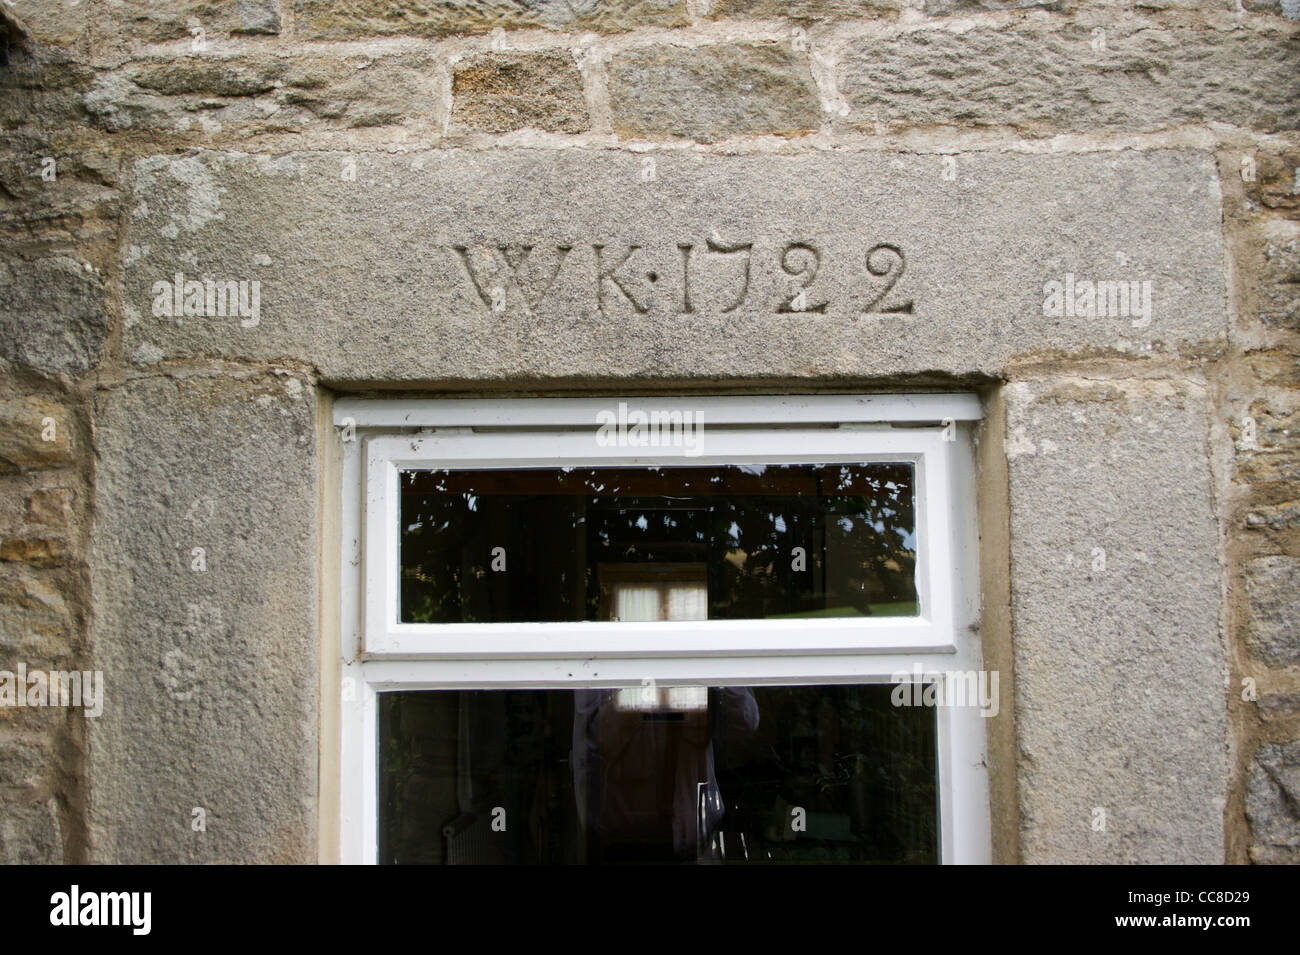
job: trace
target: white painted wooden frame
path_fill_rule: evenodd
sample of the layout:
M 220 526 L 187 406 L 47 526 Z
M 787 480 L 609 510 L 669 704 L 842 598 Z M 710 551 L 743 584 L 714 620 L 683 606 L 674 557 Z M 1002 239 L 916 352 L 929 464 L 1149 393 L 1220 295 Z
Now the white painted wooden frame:
M 953 442 L 943 440 L 941 429 L 861 429 L 726 430 L 706 432 L 704 454 L 646 455 L 647 448 L 599 447 L 593 426 L 589 431 L 457 432 L 365 438 L 364 652 L 368 658 L 473 658 L 503 654 L 518 658 L 599 654 L 628 656 L 776 654 L 898 650 L 954 650 L 951 588 L 952 566 L 946 459 Z M 919 617 L 884 617 L 807 619 L 670 622 L 565 622 L 510 624 L 405 624 L 398 622 L 400 473 L 421 468 L 535 468 L 657 465 L 790 464 L 797 463 L 904 462 L 914 465 Z
M 340 859 L 369 864 L 377 860 L 377 697 L 380 692 L 431 689 L 633 687 L 648 679 L 660 685 L 777 685 L 887 682 L 919 665 L 927 675 L 980 669 L 973 457 L 968 422 L 980 418 L 979 400 L 969 395 L 723 397 L 703 398 L 340 400 L 333 415 L 344 442 L 342 486 L 341 687 Z M 915 468 L 918 616 L 913 618 L 801 618 L 790 620 L 525 624 L 400 624 L 397 619 L 399 474 L 408 469 L 840 463 L 911 462 Z M 991 858 L 984 726 L 977 708 L 943 707 L 936 709 L 941 861 L 986 863 Z M 634 408 L 702 412 L 705 430 L 702 454 L 686 457 L 680 448 L 602 446 L 596 442 L 596 415 L 621 401 Z

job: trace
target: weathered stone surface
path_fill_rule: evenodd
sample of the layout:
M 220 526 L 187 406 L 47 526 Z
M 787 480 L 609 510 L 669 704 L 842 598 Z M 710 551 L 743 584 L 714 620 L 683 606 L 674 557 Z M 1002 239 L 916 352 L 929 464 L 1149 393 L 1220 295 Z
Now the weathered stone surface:
M 279 0 L 108 0 L 108 8 L 113 19 L 119 25 L 124 37 L 132 40 L 160 42 L 189 36 L 194 43 L 193 29 L 203 29 L 203 41 L 207 42 L 207 34 L 279 34 L 282 25 Z
M 307 862 L 315 858 L 317 736 L 316 521 L 313 391 L 296 377 L 267 375 L 244 379 L 153 379 L 129 383 L 97 396 L 95 519 L 91 579 L 97 599 L 92 654 L 108 689 L 102 717 L 89 721 L 92 848 L 94 861 Z M 191 831 L 192 809 L 205 808 L 207 832 Z
M 0 400 L 0 472 L 22 468 L 35 469 L 63 466 L 72 462 L 72 423 L 66 408 L 41 396 L 29 396 L 21 398 Z
M 1300 208 L 1300 176 L 1296 175 L 1300 167 L 1300 148 L 1284 149 L 1261 149 L 1253 156 L 1255 163 L 1255 179 L 1245 181 L 1244 186 L 1250 198 L 1272 209 L 1284 210 Z
M 40 741 L 17 738 L 0 739 L 0 786 L 9 791 L 35 791 L 42 785 L 51 768 L 54 758 L 47 744 Z
M 836 21 L 859 18 L 885 20 L 894 20 L 903 7 L 903 0 L 793 0 L 787 3 L 780 0 L 714 0 L 709 6 L 708 16 L 712 19 L 745 17 L 759 19 L 785 18 L 798 21 Z
M 1275 348 L 1250 351 L 1245 356 L 1252 376 L 1262 384 L 1279 386 L 1291 390 L 1300 390 L 1300 355 L 1284 349 Z
M 1245 9 L 1255 12 L 1266 12 L 1280 14 L 1290 20 L 1300 20 L 1300 0 L 1243 0 L 1243 5 Z
M 75 260 L 64 256 L 48 256 L 32 262 L 16 259 L 0 262 L 0 357 L 45 372 L 79 372 L 98 364 L 107 332 L 102 283 L 98 275 Z
M 1074 5 L 1067 0 L 924 0 L 924 12 L 929 16 L 944 16 L 990 10 L 1041 8 L 1052 10 L 1062 10 Z
M 613 57 L 607 67 L 609 95 L 614 130 L 624 137 L 641 138 L 683 137 L 710 143 L 733 136 L 766 135 L 795 136 L 815 131 L 822 121 L 819 95 L 805 54 L 792 51 L 788 45 L 716 45 L 688 49 L 669 45 L 628 50 Z
M 225 59 L 185 57 L 148 65 L 139 70 L 133 78 L 136 85 L 163 95 L 198 94 L 235 97 L 256 95 L 276 88 L 287 70 L 287 62 L 279 57 L 262 56 L 242 59 Z
M 1022 852 L 1025 862 L 1215 863 L 1223 860 L 1223 815 L 1228 777 L 1223 653 L 1219 637 L 1220 571 L 1207 453 L 1211 401 L 1203 388 L 1188 381 L 1057 381 L 1015 383 L 1006 388 L 1011 522 L 1011 575 Z M 1095 831 L 1096 810 L 1104 811 L 1104 831 Z
M 945 124 L 1014 126 L 1031 133 L 1109 129 L 1150 129 L 1214 121 L 1267 130 L 1300 128 L 1300 34 L 1266 24 L 1259 28 L 1229 30 L 1104 26 L 1104 49 L 1094 49 L 1093 28 L 1081 23 L 1026 22 L 1010 26 L 979 26 L 963 32 L 931 29 L 856 41 L 842 58 L 838 76 L 840 90 L 852 110 L 845 122 L 860 127 Z
M 1249 420 L 1254 422 L 1253 442 L 1240 426 L 1235 427 L 1238 450 L 1238 481 L 1252 484 L 1283 483 L 1300 480 L 1300 409 L 1293 393 L 1284 392 L 1253 402 L 1250 407 Z
M 7 139 L 4 150 L 0 155 L 0 208 L 10 211 L 20 206 L 29 207 L 42 195 L 43 185 L 39 172 L 40 168 L 39 159 L 33 164 L 33 156 L 40 156 L 44 143 L 36 141 L 34 136 L 18 143 L 13 142 L 20 137 L 10 135 Z
M 1258 700 L 1258 709 L 1262 719 L 1269 722 L 1287 720 L 1300 715 L 1300 693 L 1290 693 L 1280 692 L 1261 694 Z
M 55 798 L 36 804 L 7 803 L 0 811 L 0 861 L 7 865 L 52 865 L 64 862 L 62 831 Z
M 1300 330 L 1300 223 L 1284 220 L 1275 220 L 1268 224 L 1264 254 L 1264 265 L 1260 283 L 1257 291 L 1259 318 L 1267 326 L 1291 330 Z
M 7 0 L 6 7 L 25 27 L 30 37 L 45 43 L 66 45 L 76 42 L 86 28 L 91 6 L 90 2 L 71 3 L 66 0 Z
M 100 76 L 84 97 L 85 108 L 99 126 L 111 131 L 134 130 L 161 131 L 176 135 L 198 128 L 210 136 L 233 136 L 254 133 L 299 132 L 314 125 L 329 128 L 361 128 L 412 122 L 432 123 L 440 93 L 431 54 L 406 53 L 381 56 L 309 57 L 285 58 L 269 55 L 242 57 L 195 57 L 133 64 Z
M 68 652 L 72 625 L 70 610 L 58 587 L 46 578 L 37 575 L 21 565 L 4 564 L 0 566 L 0 651 L 4 656 L 3 665 L 15 665 L 18 661 L 59 660 Z
M 1251 856 L 1255 862 L 1300 862 L 1300 740 L 1287 743 L 1273 743 L 1262 746 L 1256 754 L 1247 784 L 1246 811 L 1253 837 Z
M 1300 501 L 1291 501 L 1276 505 L 1264 505 L 1251 509 L 1246 516 L 1246 526 L 1250 528 L 1265 528 L 1277 530 L 1300 528 Z
M 48 140 L 50 130 L 60 130 L 64 124 L 73 125 L 82 120 L 81 95 L 93 84 L 95 73 L 88 65 L 76 61 L 67 49 L 41 47 L 39 54 L 25 46 L 9 45 L 8 62 L 0 71 L 0 127 L 7 131 L 26 130 Z
M 71 522 L 75 492 L 69 488 L 45 488 L 32 493 L 27 500 L 27 510 L 26 517 L 29 522 L 58 528 L 67 528 Z
M 449 151 L 356 157 L 350 180 L 341 154 L 295 154 L 274 158 L 221 154 L 148 158 L 137 163 L 126 249 L 124 354 L 143 364 L 202 356 L 310 361 L 332 382 L 590 378 L 733 378 L 894 375 L 932 371 L 997 374 L 1018 354 L 1156 354 L 1220 339 L 1225 332 L 1223 254 L 1214 163 L 1207 156 L 1173 151 L 1058 156 L 1003 154 L 962 155 L 950 182 L 940 156 L 870 154 L 738 157 L 577 150 Z M 1044 315 L 1044 283 L 1067 278 L 1152 282 L 1151 319 Z M 183 282 L 248 281 L 250 316 L 174 314 L 176 273 Z M 796 243 L 813 244 L 821 259 L 798 312 L 793 303 L 809 274 L 814 254 Z M 690 245 L 689 312 L 685 298 L 682 245 Z M 252 281 L 260 282 L 259 314 L 251 316 Z M 206 295 L 193 295 L 191 311 L 208 311 Z M 520 271 L 516 282 L 501 245 Z
M 1252 404 L 1251 411 L 1257 425 L 1257 441 L 1262 449 L 1272 450 L 1300 451 L 1300 408 L 1294 406 L 1294 400 L 1284 400 L 1280 399 L 1262 400 Z
M 310 39 L 347 39 L 365 36 L 401 34 L 427 36 L 485 33 L 497 28 L 510 29 L 545 27 L 573 31 L 619 32 L 649 26 L 671 27 L 688 25 L 685 0 L 485 0 L 469 3 L 458 0 L 423 0 L 417 3 L 394 4 L 388 0 L 293 0 L 296 33 Z
M 1287 665 L 1300 663 L 1300 559 L 1284 556 L 1271 556 L 1251 560 L 1247 568 L 1246 584 L 1250 610 L 1250 624 L 1247 643 L 1252 654 L 1272 665 Z
M 572 56 L 566 52 L 547 51 L 523 54 L 492 54 L 476 57 L 456 67 L 453 76 L 453 123 L 476 130 L 501 133 L 530 127 L 552 132 L 578 133 L 590 126 L 581 74 Z
M 440 95 L 431 55 L 419 53 L 380 57 L 356 56 L 341 58 L 295 59 L 288 70 L 285 87 L 279 95 L 285 105 L 309 114 L 334 126 L 360 128 L 399 124 L 407 121 L 432 122 Z
M 1252 452 L 1239 456 L 1238 462 L 1237 479 L 1239 483 L 1249 484 L 1255 487 L 1271 486 L 1275 488 L 1281 488 L 1300 481 L 1300 456 L 1292 452 L 1268 453 Z
M 235 11 L 238 18 L 238 26 L 231 25 L 232 32 L 271 34 L 279 34 L 281 27 L 280 0 L 235 0 Z
M 191 117 L 175 114 L 183 105 L 174 103 L 165 97 L 141 90 L 122 71 L 100 74 L 83 94 L 81 105 L 94 123 L 108 132 L 118 132 L 129 129 L 174 129 L 187 130 L 196 124 Z
M 1142 11 L 1187 10 L 1236 10 L 1238 0 L 1133 0 L 1133 6 Z M 1085 0 L 1085 3 L 1075 2 L 1069 6 L 1076 8 L 1093 5 Z M 1115 5 L 1108 2 L 1106 5 Z
M 39 567 L 55 566 L 63 562 L 67 555 L 67 542 L 57 538 L 6 538 L 0 542 L 0 561 L 11 561 L 24 563 Z
M 0 151 L 0 239 L 45 247 L 66 246 L 69 241 L 90 245 L 110 239 L 117 229 L 119 213 L 116 185 L 119 163 L 118 157 L 103 151 L 81 148 L 69 151 L 45 135 L 31 135 L 28 131 L 7 135 Z

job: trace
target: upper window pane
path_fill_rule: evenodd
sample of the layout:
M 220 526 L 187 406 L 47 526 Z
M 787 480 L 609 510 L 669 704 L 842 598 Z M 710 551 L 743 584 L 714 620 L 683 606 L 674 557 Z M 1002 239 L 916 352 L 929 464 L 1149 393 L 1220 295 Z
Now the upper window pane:
M 916 615 L 914 467 L 900 464 L 739 465 L 706 467 L 574 468 L 498 470 L 411 470 L 401 474 L 400 620 L 409 623 L 546 622 L 606 620 L 674 620 Z

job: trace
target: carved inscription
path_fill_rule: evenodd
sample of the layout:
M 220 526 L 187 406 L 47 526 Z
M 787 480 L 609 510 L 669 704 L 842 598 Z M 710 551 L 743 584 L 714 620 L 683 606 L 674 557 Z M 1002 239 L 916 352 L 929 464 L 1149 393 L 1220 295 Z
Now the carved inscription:
M 821 254 L 812 244 L 803 242 L 797 242 L 787 245 L 781 256 L 781 268 L 789 275 L 803 278 L 798 291 L 778 308 L 778 312 L 803 312 L 824 313 L 829 303 L 825 301 L 815 305 L 809 304 L 807 297 L 808 290 L 815 280 L 821 263 Z
M 526 283 L 519 271 L 534 249 L 531 245 L 500 245 L 495 248 L 506 264 L 515 284 L 519 287 L 530 307 L 536 307 L 555 282 L 565 258 L 573 247 L 565 245 L 556 246 L 556 257 L 548 277 L 540 285 L 535 281 Z M 458 245 L 452 247 L 460 259 L 476 292 L 485 305 L 497 312 L 501 309 L 494 304 L 503 300 L 500 290 L 494 295 L 495 286 L 484 284 L 471 260 L 469 247 Z
M 636 312 L 641 313 L 648 311 L 646 306 L 638 302 L 626 285 L 618 279 L 617 270 L 628 262 L 636 252 L 640 250 L 640 246 L 632 245 L 628 247 L 628 252 L 615 264 L 606 268 L 602 264 L 604 245 L 592 245 L 596 255 L 597 281 L 597 303 L 602 312 L 606 311 L 604 292 L 606 282 L 612 284 L 628 301 Z M 657 273 L 646 273 L 652 283 L 658 280 Z
M 727 315 L 749 306 L 779 314 L 823 315 L 835 311 L 872 315 L 912 315 L 915 303 L 899 289 L 908 263 L 901 246 L 887 242 L 874 243 L 849 255 L 840 247 L 832 254 L 824 243 L 804 238 L 759 246 L 753 241 L 728 240 L 714 233 L 700 241 L 680 241 L 659 249 L 654 244 L 599 242 L 536 246 L 532 244 L 453 245 L 449 248 L 475 297 L 489 310 L 502 313 L 510 300 L 535 309 L 559 286 L 575 289 L 603 314 L 642 314 L 665 309 L 684 315 L 706 310 Z M 825 279 L 834 268 L 835 280 Z
M 891 244 L 880 244 L 871 248 L 866 254 L 866 268 L 871 275 L 884 278 L 879 294 L 870 300 L 863 310 L 867 312 L 875 311 L 883 314 L 912 313 L 913 309 L 912 301 L 885 307 L 881 304 L 902 275 L 905 267 L 905 258 L 900 248 Z

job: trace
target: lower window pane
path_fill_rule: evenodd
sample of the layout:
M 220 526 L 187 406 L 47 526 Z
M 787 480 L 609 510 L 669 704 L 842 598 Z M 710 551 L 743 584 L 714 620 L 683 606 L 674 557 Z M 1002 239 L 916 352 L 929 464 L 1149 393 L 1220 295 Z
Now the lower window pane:
M 625 689 L 428 691 L 381 694 L 379 727 L 379 850 L 382 863 L 933 863 L 938 861 L 935 710 L 891 705 L 892 684 L 865 685 L 721 687 L 636 687 Z

